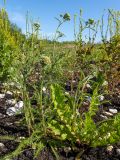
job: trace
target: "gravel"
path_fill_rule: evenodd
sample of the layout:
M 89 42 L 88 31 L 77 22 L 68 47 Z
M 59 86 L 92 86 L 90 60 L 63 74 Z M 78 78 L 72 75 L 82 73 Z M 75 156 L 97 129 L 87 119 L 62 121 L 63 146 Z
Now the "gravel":
M 114 114 L 117 114 L 118 113 L 117 109 L 109 109 L 109 113 L 110 112 Z

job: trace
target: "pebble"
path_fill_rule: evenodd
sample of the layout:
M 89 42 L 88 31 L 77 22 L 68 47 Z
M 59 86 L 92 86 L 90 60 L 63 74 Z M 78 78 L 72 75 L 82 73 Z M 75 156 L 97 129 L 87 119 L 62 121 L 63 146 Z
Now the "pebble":
M 110 152 L 112 152 L 113 148 L 113 146 L 111 145 L 107 147 L 107 151 Z
M 107 116 L 105 116 L 101 114 L 100 117 L 106 120 L 108 119 Z
M 16 91 L 14 92 L 18 95 L 21 95 L 21 92 L 20 91 Z
M 71 148 L 69 147 L 65 147 L 64 150 L 66 153 L 71 151 Z
M 20 141 L 21 140 L 25 139 L 25 137 L 19 137 Z
M 19 112 L 20 113 L 21 113 L 21 109 L 22 109 L 24 104 L 23 101 L 20 101 L 16 103 L 14 107 L 9 107 L 6 112 L 7 115 L 12 116 Z
M 20 100 L 21 103 L 18 102 L 14 107 L 9 107 L 6 112 L 7 115 L 12 116 L 18 113 L 21 113 L 21 109 L 23 108 L 23 104 Z
M 120 149 L 118 148 L 117 147 L 116 152 L 119 156 L 120 154 Z
M 19 109 L 23 108 L 24 103 L 22 102 L 24 101 L 18 101 L 20 102 L 16 103 L 14 107 L 17 109 Z
M 19 110 L 14 107 L 11 107 L 7 109 L 6 114 L 10 116 L 11 116 L 15 115 L 18 111 Z
M 5 145 L 2 143 L 0 143 L 0 156 L 2 152 L 2 154 L 5 153 L 6 153 L 7 149 Z M 11 160 L 9 159 L 4 159 L 7 160 Z M 1 159 L 1 158 L 0 157 L 0 159 Z
M 109 112 L 103 111 L 103 114 L 107 116 L 113 116 L 113 114 Z
M 6 146 L 2 143 L 0 143 L 0 149 L 6 148 L 4 147 Z
M 14 94 L 10 91 L 7 91 L 6 94 L 12 95 Z
M 18 137 L 18 141 L 20 142 L 26 138 L 24 137 Z
M 108 84 L 107 80 L 106 82 L 105 80 L 102 85 L 103 86 L 107 86 Z
M 46 87 L 43 87 L 42 90 L 44 92 L 46 92 Z
M 83 102 L 84 107 L 85 106 L 89 106 L 89 102 Z
M 66 95 L 69 95 L 69 92 L 65 92 Z
M 71 82 L 75 84 L 77 82 L 75 80 L 71 80 L 73 81 Z
M 109 109 L 109 113 L 110 112 L 114 114 L 118 113 L 117 109 Z
M 86 84 L 87 89 L 88 88 L 91 88 L 90 84 Z
M 5 97 L 9 99 L 13 98 L 13 93 L 9 91 L 7 91 L 5 96 L 7 96 Z
M 105 97 L 102 95 L 99 97 L 100 102 L 101 101 L 103 101 Z
M 0 94 L 0 99 L 1 99 L 5 98 L 5 94 Z
M 15 105 L 16 101 L 15 99 L 8 99 L 7 101 L 6 99 L 6 104 L 9 105 Z

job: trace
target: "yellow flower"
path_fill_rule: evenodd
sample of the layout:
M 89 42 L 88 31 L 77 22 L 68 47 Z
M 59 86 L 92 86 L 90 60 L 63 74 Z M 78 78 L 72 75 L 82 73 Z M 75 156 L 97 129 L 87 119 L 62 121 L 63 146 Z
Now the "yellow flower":
M 44 65 L 48 65 L 51 64 L 51 60 L 50 57 L 46 56 L 42 56 L 42 62 Z

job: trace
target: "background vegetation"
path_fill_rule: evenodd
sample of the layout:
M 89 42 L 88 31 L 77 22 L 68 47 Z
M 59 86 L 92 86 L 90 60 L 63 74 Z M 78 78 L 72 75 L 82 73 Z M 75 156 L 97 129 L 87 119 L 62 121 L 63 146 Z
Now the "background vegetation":
M 108 10 L 108 22 L 106 31 L 103 29 L 104 25 L 104 19 L 97 21 L 90 19 L 86 21 L 82 19 L 82 11 L 80 11 L 80 18 L 79 31 L 76 31 L 76 26 L 74 26 L 74 30 L 75 42 L 58 42 L 59 38 L 64 35 L 60 30 L 61 26 L 70 21 L 70 16 L 67 12 L 55 19 L 58 21 L 58 26 L 55 32 L 55 36 L 53 41 L 44 40 L 39 38 L 40 24 L 38 23 L 31 23 L 32 33 L 30 33 L 27 27 L 29 20 L 27 20 L 26 29 L 26 35 L 22 34 L 21 30 L 15 25 L 10 22 L 7 13 L 4 9 L 0 9 L 0 79 L 1 83 L 7 83 L 9 88 L 12 90 L 9 85 L 11 82 L 15 84 L 15 89 L 20 92 L 15 92 L 15 96 L 21 98 L 24 103 L 24 107 L 22 113 L 24 116 L 20 124 L 27 126 L 29 134 L 30 135 L 23 140 L 19 140 L 18 137 L 11 137 L 20 143 L 19 144 L 18 148 L 11 154 L 5 157 L 5 159 L 14 157 L 21 153 L 26 147 L 31 147 L 34 151 L 35 158 L 45 146 L 49 146 L 55 155 L 57 160 L 59 157 L 56 150 L 60 147 L 72 146 L 73 150 L 76 144 L 83 144 L 94 147 L 98 146 L 102 146 L 118 142 L 120 138 L 120 114 L 118 114 L 112 118 L 98 123 L 93 120 L 102 102 L 100 100 L 100 96 L 106 94 L 113 94 L 115 85 L 119 82 L 120 76 L 120 20 L 119 22 L 120 13 L 116 11 Z M 96 43 L 96 36 L 100 30 L 102 39 L 102 43 Z M 83 104 L 87 97 L 90 97 L 90 103 L 85 109 Z M 88 32 L 88 38 L 84 41 L 83 33 L 86 29 Z M 89 93 L 85 87 L 89 84 L 92 91 Z M 32 105 L 32 101 L 36 101 L 35 106 Z M 73 20 L 76 21 L 76 15 Z

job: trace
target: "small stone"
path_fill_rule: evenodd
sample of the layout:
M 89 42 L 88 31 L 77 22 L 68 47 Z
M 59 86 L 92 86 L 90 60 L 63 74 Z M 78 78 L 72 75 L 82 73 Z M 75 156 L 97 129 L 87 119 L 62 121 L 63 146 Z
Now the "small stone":
M 21 138 L 21 140 L 26 138 L 24 137 L 19 137 L 20 140 Z
M 7 101 L 6 99 L 6 104 L 9 105 L 15 105 L 16 101 L 15 99 L 8 99 Z
M 102 85 L 103 86 L 107 86 L 108 84 L 107 80 L 106 82 L 105 80 Z
M 7 109 L 6 113 L 7 115 L 12 116 L 18 113 L 21 113 L 21 108 L 11 107 Z
M 0 149 L 6 148 L 4 147 L 6 146 L 2 143 L 0 143 Z
M 116 152 L 119 156 L 120 154 L 120 149 L 118 148 L 117 147 Z
M 43 87 L 42 90 L 44 92 L 46 92 L 46 87 Z
M 91 88 L 90 84 L 86 84 L 87 89 L 88 88 Z
M 65 92 L 66 95 L 69 95 L 69 92 Z
M 65 147 L 64 150 L 67 154 L 69 151 L 71 151 L 71 148 L 69 147 Z
M 118 113 L 117 109 L 109 109 L 109 113 L 110 112 L 114 114 L 117 114 Z
M 89 102 L 83 102 L 84 107 L 85 106 L 89 106 Z
M 5 94 L 0 94 L 0 99 L 1 99 L 5 98 Z
M 22 93 L 19 91 L 15 91 L 16 94 L 19 95 Z
M 6 94 L 13 95 L 13 93 L 9 91 L 7 91 Z
M 20 102 L 16 103 L 14 107 L 17 109 L 19 109 L 23 108 L 24 103 L 22 102 L 24 101 L 18 101 Z
M 16 109 L 15 107 L 11 107 L 7 109 L 6 114 L 10 116 L 11 116 L 15 115 L 17 110 Z
M 5 97 L 9 99 L 13 98 L 13 93 L 9 91 L 7 91 L 5 96 L 7 96 Z
M 102 94 L 99 98 L 100 101 L 103 101 L 104 100 L 104 96 Z
M 107 151 L 110 152 L 114 151 L 113 150 L 113 146 L 111 145 L 107 147 Z
M 112 113 L 103 111 L 103 114 L 107 116 L 113 116 L 113 114 Z
M 25 139 L 25 137 L 20 137 L 19 136 L 18 141 L 21 141 Z
M 77 82 L 75 80 L 71 80 L 73 81 L 71 82 L 75 84 Z
M 108 119 L 107 116 L 105 116 L 101 114 L 100 117 L 106 120 Z
M 3 143 L 0 143 L 0 154 L 3 153 L 1 154 L 5 154 L 8 149 L 6 147 Z M 7 160 L 11 160 L 9 159 L 4 159 Z M 0 159 L 1 159 L 1 158 L 0 157 Z

